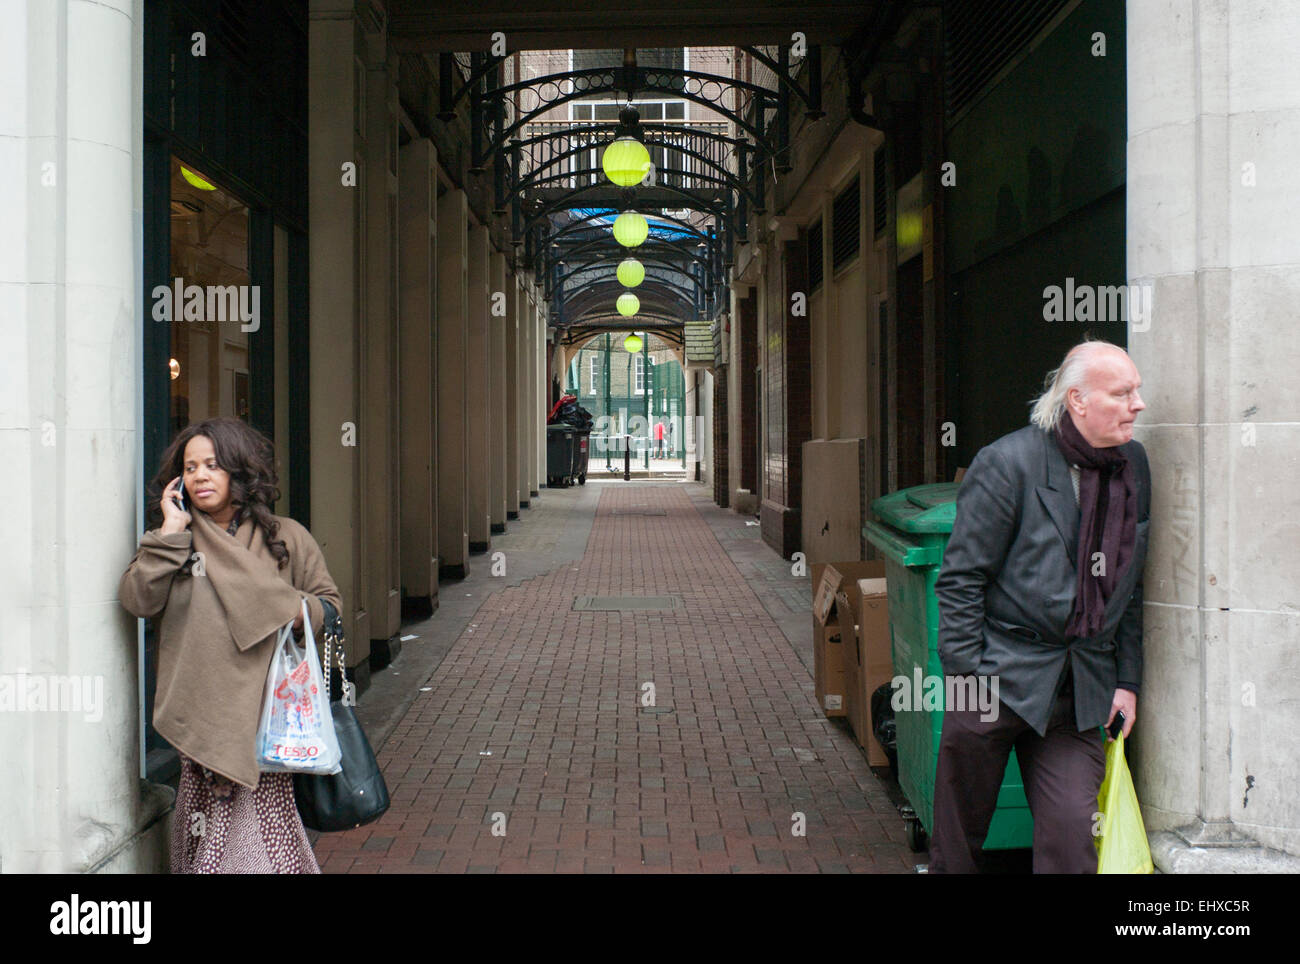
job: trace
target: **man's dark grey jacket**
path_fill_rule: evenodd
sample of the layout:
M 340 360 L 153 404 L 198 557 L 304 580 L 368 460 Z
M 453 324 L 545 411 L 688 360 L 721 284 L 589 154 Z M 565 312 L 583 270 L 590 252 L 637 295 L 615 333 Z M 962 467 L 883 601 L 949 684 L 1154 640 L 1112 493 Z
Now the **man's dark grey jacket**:
M 1138 519 L 1135 550 L 1107 603 L 1102 631 L 1094 638 L 1066 638 L 1065 631 L 1076 596 L 1076 552 L 1081 515 L 1073 493 L 1070 470 L 1052 435 L 1031 424 L 980 449 L 958 489 L 956 519 L 935 589 L 940 607 L 938 650 L 945 675 L 998 676 L 1000 700 L 1043 736 L 1067 659 L 1072 659 L 1077 727 L 1080 731 L 1105 724 L 1117 685 L 1138 692 L 1142 670 L 1142 571 L 1147 556 L 1151 473 L 1144 447 L 1134 440 L 1120 447 L 1133 465 L 1137 485 Z

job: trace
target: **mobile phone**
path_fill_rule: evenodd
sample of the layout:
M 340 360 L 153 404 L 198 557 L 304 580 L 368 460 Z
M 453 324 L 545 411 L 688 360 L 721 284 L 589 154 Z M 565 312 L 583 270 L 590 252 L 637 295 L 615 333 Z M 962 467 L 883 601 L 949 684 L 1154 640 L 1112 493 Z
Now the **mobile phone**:
M 1117 711 L 1114 719 L 1107 731 L 1111 739 L 1117 739 L 1122 731 L 1126 720 L 1125 714 L 1121 711 Z
M 174 499 L 175 503 L 182 511 L 186 511 L 185 500 L 185 491 L 183 481 L 178 485 L 176 498 Z

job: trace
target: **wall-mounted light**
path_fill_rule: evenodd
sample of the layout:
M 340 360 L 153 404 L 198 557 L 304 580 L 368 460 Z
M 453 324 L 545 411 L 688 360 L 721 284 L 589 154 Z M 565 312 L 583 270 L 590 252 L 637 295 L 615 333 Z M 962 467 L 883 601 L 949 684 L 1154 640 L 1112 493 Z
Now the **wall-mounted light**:
M 198 189 L 206 191 L 213 191 L 217 190 L 216 186 L 201 177 L 183 166 L 180 168 L 182 176 L 189 184 Z
M 170 378 L 174 380 L 180 377 L 181 367 L 177 359 L 171 358 L 169 361 L 169 366 Z

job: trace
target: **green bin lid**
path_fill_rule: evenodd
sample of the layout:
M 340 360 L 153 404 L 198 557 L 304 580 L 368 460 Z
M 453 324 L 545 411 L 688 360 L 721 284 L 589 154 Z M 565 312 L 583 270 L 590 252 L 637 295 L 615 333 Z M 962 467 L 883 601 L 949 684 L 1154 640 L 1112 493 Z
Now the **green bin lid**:
M 872 511 L 881 521 L 899 530 L 909 533 L 950 534 L 955 520 L 957 493 L 961 483 L 952 482 L 917 486 L 901 490 L 873 500 Z

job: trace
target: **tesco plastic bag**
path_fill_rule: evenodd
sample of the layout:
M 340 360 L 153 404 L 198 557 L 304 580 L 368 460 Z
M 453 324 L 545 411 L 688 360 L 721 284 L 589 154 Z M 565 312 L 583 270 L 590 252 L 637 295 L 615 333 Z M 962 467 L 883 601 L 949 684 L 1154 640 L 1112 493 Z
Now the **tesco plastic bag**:
M 299 646 L 294 640 L 291 622 L 279 631 L 265 689 L 257 740 L 258 769 L 263 772 L 285 772 L 319 774 L 333 774 L 341 771 L 341 750 L 334 728 L 332 714 L 326 700 L 324 680 L 317 653 L 305 598 L 302 603 L 304 622 L 304 646 Z
M 1102 815 L 1101 834 L 1095 840 L 1098 850 L 1098 874 L 1150 874 L 1154 872 L 1144 825 L 1134 786 L 1124 753 L 1124 739 L 1121 735 L 1108 744 L 1106 752 L 1106 770 L 1098 798 L 1098 808 Z

